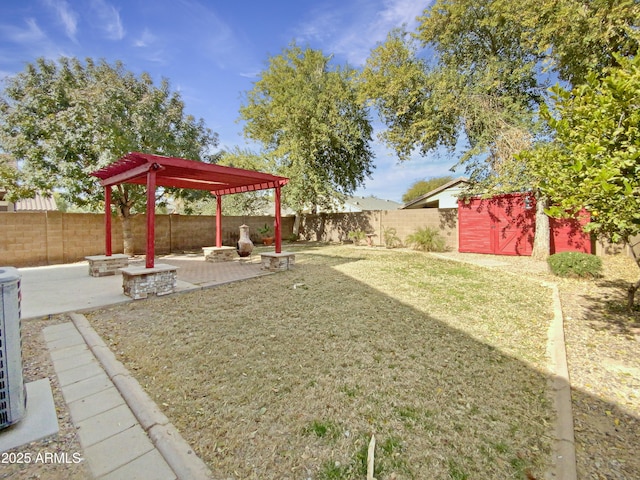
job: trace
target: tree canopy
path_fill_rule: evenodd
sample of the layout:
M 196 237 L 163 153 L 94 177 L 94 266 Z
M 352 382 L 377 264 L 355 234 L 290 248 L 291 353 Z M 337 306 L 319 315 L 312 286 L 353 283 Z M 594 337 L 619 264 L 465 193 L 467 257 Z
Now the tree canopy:
M 402 202 L 407 203 L 425 194 L 430 192 L 439 187 L 455 179 L 453 176 L 441 176 L 439 177 L 433 177 L 428 179 L 418 180 L 411 185 L 402 197 Z
M 548 86 L 558 78 L 573 87 L 593 75 L 599 75 L 602 68 L 619 64 L 619 59 L 633 55 L 639 50 L 640 5 L 635 0 L 524 0 L 518 3 L 507 0 L 438 0 L 424 11 L 418 30 L 412 35 L 396 31 L 373 51 L 362 74 L 363 93 L 378 109 L 386 128 L 381 137 L 405 161 L 416 150 L 424 155 L 444 147 L 458 160 L 456 167 L 465 169 L 471 193 L 489 194 L 528 190 L 538 183 L 537 175 L 519 153 L 528 149 L 544 134 L 544 120 L 540 116 L 540 109 L 549 99 Z M 548 231 L 543 225 L 549 218 L 542 212 L 547 200 L 540 196 L 538 214 L 534 255 L 541 258 L 548 254 L 549 241 L 539 236 Z
M 543 108 L 543 115 L 551 128 L 552 140 L 542 142 L 533 150 L 522 155 L 539 180 L 537 186 L 553 201 L 548 213 L 555 217 L 574 216 L 584 208 L 591 214 L 591 220 L 584 228 L 615 243 L 621 241 L 628 244 L 633 236 L 640 233 L 640 56 L 629 59 L 618 57 L 619 66 L 607 68 L 602 78 L 595 74 L 587 75 L 586 82 L 569 91 L 559 87 L 553 89 L 554 109 Z M 629 307 L 633 304 L 633 296 L 640 285 L 639 281 L 630 291 Z M 640 258 L 636 256 L 636 261 L 640 267 Z
M 507 0 L 438 0 L 425 10 L 417 31 L 413 35 L 399 31 L 391 32 L 386 41 L 373 50 L 362 73 L 363 93 L 377 108 L 387 128 L 382 134 L 383 139 L 405 161 L 415 149 L 424 155 L 443 147 L 459 158 L 459 166 L 464 167 L 471 182 L 484 191 L 512 191 L 529 187 L 532 180 L 524 164 L 515 160 L 515 155 L 530 146 L 540 132 L 539 109 L 548 99 L 547 90 L 553 80 L 558 78 L 573 86 L 581 83 L 588 74 L 618 64 L 617 55 L 629 56 L 637 52 L 640 21 L 640 6 L 635 0 L 524 0 L 518 3 Z
M 204 126 L 204 122 L 186 114 L 179 94 L 171 91 L 167 79 L 157 87 L 147 73 L 137 76 L 127 71 L 121 62 L 111 65 L 106 62 L 87 59 L 84 63 L 74 58 L 60 58 L 57 62 L 41 59 L 26 66 L 24 71 L 8 79 L 0 101 L 0 149 L 17 161 L 19 178 L 13 182 L 29 193 L 51 193 L 58 189 L 64 199 L 75 205 L 102 208 L 104 201 L 103 189 L 90 173 L 116 160 L 131 150 L 207 161 L 218 137 Z M 125 184 L 114 190 L 112 201 L 120 215 L 126 220 L 132 212 L 144 210 L 144 187 Z M 125 223 L 125 253 L 133 253 L 127 227 Z M 8 195 L 18 195 L 13 189 Z
M 225 215 L 236 215 L 240 216 L 261 214 L 270 204 L 271 196 L 268 190 L 257 191 L 226 195 L 222 196 L 222 209 Z M 215 162 L 220 165 L 264 172 L 273 172 L 273 167 L 269 159 L 246 148 L 235 147 L 227 151 L 220 151 Z M 216 211 L 216 201 L 207 191 L 200 196 L 193 195 L 181 202 L 182 204 L 181 213 L 204 215 L 214 215 Z
M 303 49 L 293 43 L 280 54 L 269 59 L 268 67 L 261 74 L 240 110 L 241 118 L 246 121 L 244 132 L 246 137 L 261 143 L 267 156 L 274 159 L 274 173 L 289 177 L 291 181 L 283 191 L 284 202 L 297 212 L 318 206 L 331 209 L 336 199 L 353 192 L 371 174 L 373 154 L 370 147 L 372 129 L 367 109 L 358 101 L 356 84 L 353 80 L 355 72 L 349 67 L 331 67 L 331 58 L 319 51 L 308 48 Z

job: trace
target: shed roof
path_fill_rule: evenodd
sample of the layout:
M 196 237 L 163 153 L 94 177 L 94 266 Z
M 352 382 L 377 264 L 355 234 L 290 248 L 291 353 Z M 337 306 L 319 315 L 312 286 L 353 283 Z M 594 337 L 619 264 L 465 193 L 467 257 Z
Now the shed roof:
M 151 170 L 155 170 L 157 186 L 204 190 L 210 191 L 213 195 L 220 195 L 246 192 L 280 187 L 288 184 L 288 178 L 255 171 L 206 163 L 197 161 L 137 152 L 130 152 L 119 160 L 90 174 L 100 179 L 103 186 L 109 186 L 123 183 L 146 184 L 147 179 L 146 175 Z

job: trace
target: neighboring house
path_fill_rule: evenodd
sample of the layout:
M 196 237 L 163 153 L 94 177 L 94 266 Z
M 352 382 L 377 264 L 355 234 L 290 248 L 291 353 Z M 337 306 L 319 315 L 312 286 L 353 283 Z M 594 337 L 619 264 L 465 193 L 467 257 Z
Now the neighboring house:
M 57 211 L 58 209 L 54 198 L 37 195 L 33 198 L 29 199 L 21 199 L 14 203 L 4 199 L 6 193 L 4 190 L 0 190 L 0 212 L 18 212 L 41 211 Z
M 458 208 L 458 198 L 463 191 L 468 181 L 462 177 L 451 181 L 405 204 L 402 208 L 405 209 L 432 208 Z

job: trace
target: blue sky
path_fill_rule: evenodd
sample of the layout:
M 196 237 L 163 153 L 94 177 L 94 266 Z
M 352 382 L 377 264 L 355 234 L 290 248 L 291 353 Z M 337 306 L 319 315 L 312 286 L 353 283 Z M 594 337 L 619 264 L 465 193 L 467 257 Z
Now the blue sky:
M 390 30 L 404 24 L 411 30 L 415 30 L 416 18 L 432 1 L 400 0 L 245 0 L 237 2 L 222 0 L 3 0 L 0 18 L 0 79 L 21 72 L 26 64 L 41 56 L 51 59 L 67 56 L 123 61 L 127 69 L 136 73 L 149 72 L 157 82 L 163 77 L 168 79 L 173 90 L 179 91 L 186 105 L 186 111 L 198 118 L 203 118 L 207 126 L 220 135 L 220 147 L 247 146 L 238 117 L 243 93 L 249 91 L 270 57 L 278 54 L 293 41 L 334 55 L 335 61 L 360 68 L 376 43 L 383 41 Z M 376 168 L 373 175 L 357 193 L 398 201 L 412 183 L 423 178 L 448 174 L 456 159 L 444 157 L 422 158 L 418 156 L 402 163 L 376 139 L 374 147 Z

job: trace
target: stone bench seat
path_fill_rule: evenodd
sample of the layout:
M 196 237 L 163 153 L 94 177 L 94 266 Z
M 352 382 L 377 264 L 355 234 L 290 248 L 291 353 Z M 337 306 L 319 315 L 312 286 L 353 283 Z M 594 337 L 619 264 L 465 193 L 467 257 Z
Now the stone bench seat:
M 105 255 L 98 255 L 85 257 L 89 265 L 89 275 L 95 277 L 99 277 L 118 274 L 120 269 L 128 267 L 129 260 L 129 256 L 125 254 L 114 254 L 109 256 Z
M 129 267 L 121 269 L 123 280 L 123 290 L 124 294 L 135 299 L 141 299 L 146 298 L 151 295 L 159 296 L 173 293 L 177 285 L 177 267 L 172 265 L 162 264 L 156 264 L 153 268 L 149 268 L 137 266 Z

